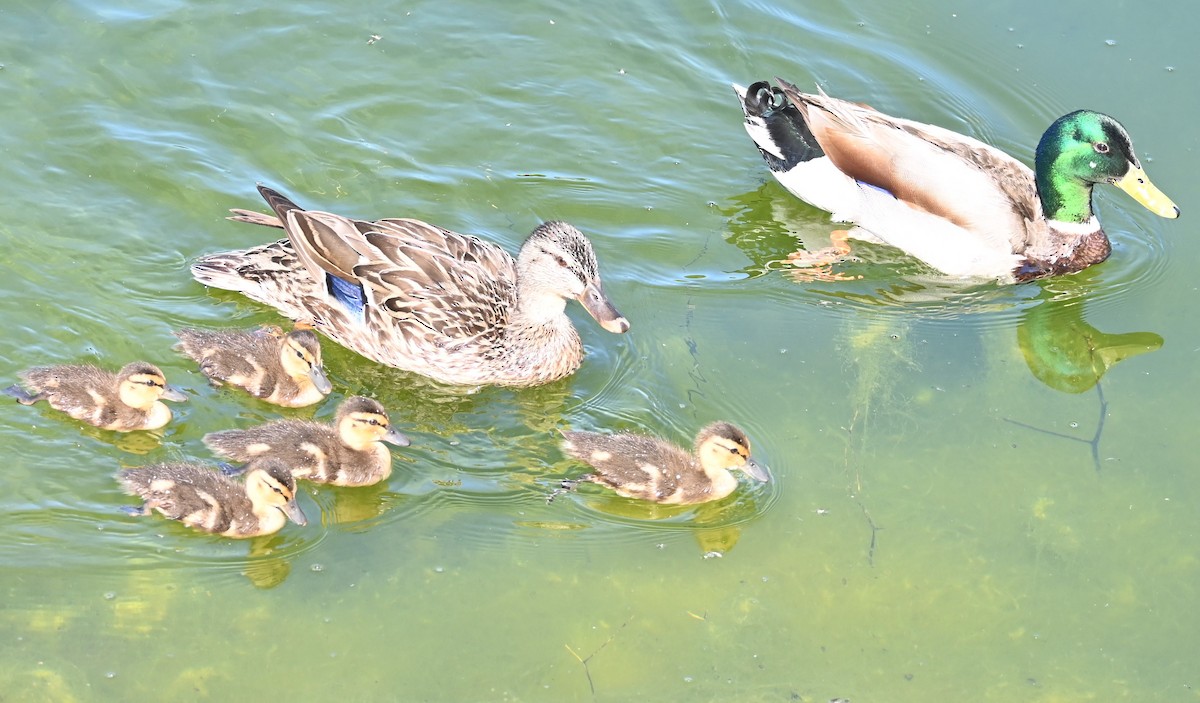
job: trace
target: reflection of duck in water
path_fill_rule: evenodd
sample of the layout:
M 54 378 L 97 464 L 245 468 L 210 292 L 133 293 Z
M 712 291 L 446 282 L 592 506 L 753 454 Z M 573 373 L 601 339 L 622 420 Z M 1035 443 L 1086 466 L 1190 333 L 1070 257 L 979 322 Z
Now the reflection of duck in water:
M 1101 465 L 1099 446 L 1108 413 L 1108 404 L 1100 380 L 1112 366 L 1130 357 L 1158 350 L 1163 344 L 1163 337 L 1151 332 L 1138 332 L 1115 334 L 1101 332 L 1083 319 L 1084 297 L 1065 294 L 1057 284 L 1058 290 L 1044 289 L 1039 297 L 1046 299 L 1025 312 L 1017 331 L 1019 345 L 1029 369 L 1038 380 L 1056 390 L 1068 393 L 1082 393 L 1095 387 L 1099 404 L 1096 428 L 1091 438 L 1083 438 L 1047 429 L 1009 418 L 1008 422 L 1039 432 L 1090 445 L 1095 470 L 1100 471 Z
M 563 482 L 563 490 L 570 490 L 577 482 L 593 482 L 610 488 L 622 496 L 666 504 L 697 504 L 721 499 L 733 492 L 739 483 L 730 470 L 740 470 L 758 481 L 769 481 L 769 473 L 751 458 L 749 439 L 741 429 L 727 422 L 715 422 L 702 429 L 696 437 L 694 454 L 661 439 L 632 433 L 610 434 L 564 431 L 563 448 L 565 452 L 591 465 L 594 472 Z
M 1115 119 L 1093 111 L 1077 110 L 1056 120 L 1039 141 L 1033 170 L 992 146 L 942 128 L 888 116 L 867 107 L 827 96 L 801 93 L 792 85 L 777 78 L 780 88 L 761 81 L 746 88 L 734 85 L 743 107 L 746 129 L 781 185 L 803 200 L 832 213 L 835 220 L 857 224 L 849 235 L 894 246 L 951 276 L 994 278 L 1007 283 L 1075 272 L 1105 260 L 1112 249 L 1091 207 L 1093 185 L 1107 182 L 1121 188 L 1154 213 L 1173 219 L 1180 210 L 1150 182 L 1133 150 L 1129 135 Z M 847 252 L 842 234 L 832 249 L 798 254 L 791 260 L 801 266 L 827 266 Z
M 1163 337 L 1151 332 L 1104 333 L 1087 323 L 1083 316 L 1084 302 L 1082 297 L 1060 301 L 1054 292 L 1047 290 L 1040 296 L 1048 299 L 1026 311 L 1017 329 L 1018 343 L 1029 369 L 1038 380 L 1057 390 L 1070 393 L 1081 393 L 1095 386 L 1112 366 L 1131 357 L 1158 350 L 1163 344 Z

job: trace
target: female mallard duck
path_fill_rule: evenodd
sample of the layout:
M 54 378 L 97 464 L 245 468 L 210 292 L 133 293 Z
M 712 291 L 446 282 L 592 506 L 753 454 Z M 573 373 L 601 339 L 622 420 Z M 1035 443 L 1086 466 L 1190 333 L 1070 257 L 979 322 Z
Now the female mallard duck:
M 721 499 L 733 492 L 739 483 L 730 469 L 741 470 L 754 479 L 763 482 L 770 480 L 767 471 L 752 459 L 749 439 L 741 429 L 728 422 L 715 422 L 703 428 L 696 436 L 694 454 L 659 438 L 627 433 L 612 435 L 573 431 L 564 432 L 563 448 L 566 453 L 591 465 L 595 471 L 576 479 L 563 482 L 563 489 L 570 490 L 578 482 L 592 482 L 609 487 L 622 496 L 667 504 L 695 504 Z
M 810 204 L 833 213 L 833 219 L 858 225 L 849 235 L 898 247 L 946 274 L 968 277 L 987 277 L 1010 283 L 1075 272 L 1105 260 L 1112 249 L 1092 209 L 1092 187 L 1100 182 L 1117 185 L 1158 216 L 1177 218 L 1179 209 L 1151 183 L 1139 163 L 1126 130 L 1112 117 L 1083 109 L 1061 117 L 1045 132 L 1037 146 L 1034 171 L 994 147 L 939 127 L 888 116 L 867 107 L 827 96 L 802 93 L 779 78 L 779 88 L 758 81 L 747 89 L 734 85 L 743 107 L 746 128 L 773 173 L 788 190 Z M 833 262 L 831 255 L 848 251 L 841 247 L 792 256 L 798 266 Z
M 117 374 L 91 365 L 63 365 L 32 368 L 19 374 L 26 389 L 14 384 L 3 391 L 26 406 L 45 399 L 52 408 L 102 429 L 124 432 L 159 429 L 172 420 L 172 411 L 161 400 L 184 402 L 188 398 L 181 391 L 167 384 L 162 371 L 154 365 L 140 361 L 127 364 Z
M 230 330 L 208 331 L 189 329 L 178 330 L 175 334 L 180 340 L 178 348 L 200 364 L 201 371 L 218 385 L 223 382 L 244 388 L 254 396 L 268 402 L 287 407 L 302 407 L 319 402 L 333 389 L 323 368 L 318 336 L 310 330 L 294 330 L 285 334 L 277 328 L 267 327 L 258 330 Z
M 244 484 L 201 464 L 180 462 L 158 464 L 121 471 L 117 476 L 127 493 L 143 498 L 145 502 L 140 509 L 134 509 L 135 514 L 148 515 L 153 510 L 193 528 L 234 538 L 246 538 L 277 532 L 290 520 L 303 527 L 308 521 L 295 499 L 296 483 L 285 463 L 274 459 L 264 459 L 253 464 L 246 473 Z
M 383 405 L 370 398 L 355 396 L 342 401 L 332 425 L 300 420 L 281 420 L 242 430 L 228 430 L 207 434 L 203 441 L 214 453 L 238 461 L 251 461 L 263 455 L 283 460 L 296 478 L 342 486 L 363 486 L 375 484 L 390 476 L 392 469 L 391 455 L 384 442 L 403 447 L 410 444 L 409 439 L 391 427 Z
M 582 362 L 582 342 L 564 311 L 567 298 L 576 298 L 606 330 L 622 334 L 630 326 L 605 295 L 592 246 L 581 232 L 565 222 L 548 222 L 537 227 L 523 245 L 516 260 L 498 246 L 413 219 L 385 219 L 370 223 L 319 211 L 305 211 L 279 193 L 260 185 L 259 190 L 277 217 L 236 209 L 234 220 L 284 228 L 289 239 L 247 250 L 203 256 L 192 267 L 193 276 L 204 284 L 240 292 L 275 308 L 290 318 L 309 323 L 336 342 L 378 362 L 424 375 L 446 384 L 530 386 L 554 381 L 572 374 Z

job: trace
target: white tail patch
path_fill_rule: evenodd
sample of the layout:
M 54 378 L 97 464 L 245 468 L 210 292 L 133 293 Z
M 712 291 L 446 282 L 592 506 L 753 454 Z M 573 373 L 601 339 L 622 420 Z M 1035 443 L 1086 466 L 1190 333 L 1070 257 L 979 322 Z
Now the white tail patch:
M 857 183 L 839 170 L 826 155 L 805 162 L 801 162 L 788 171 L 784 172 L 772 171 L 776 178 L 787 190 L 806 202 L 833 214 L 834 221 L 855 221 L 863 206 L 861 191 Z
M 786 158 L 777 145 L 762 121 L 759 117 L 750 116 L 745 119 L 744 126 L 747 132 L 756 145 L 763 150 L 768 152 L 777 158 L 783 160 Z

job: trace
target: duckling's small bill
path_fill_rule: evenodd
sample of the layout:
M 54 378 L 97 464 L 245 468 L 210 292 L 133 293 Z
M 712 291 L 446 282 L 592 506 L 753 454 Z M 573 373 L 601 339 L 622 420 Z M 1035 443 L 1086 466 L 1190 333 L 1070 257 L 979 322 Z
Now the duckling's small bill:
M 766 467 L 760 464 L 751 457 L 746 459 L 746 464 L 741 468 L 745 473 L 756 481 L 763 482 L 769 482 L 771 478 L 770 474 Z

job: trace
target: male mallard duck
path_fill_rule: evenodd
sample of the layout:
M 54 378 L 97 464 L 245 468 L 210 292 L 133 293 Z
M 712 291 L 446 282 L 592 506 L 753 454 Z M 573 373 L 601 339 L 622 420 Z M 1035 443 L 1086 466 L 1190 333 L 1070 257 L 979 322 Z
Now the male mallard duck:
M 810 204 L 833 213 L 833 220 L 856 223 L 850 235 L 895 246 L 945 273 L 958 276 L 994 278 L 1009 283 L 1074 272 L 1105 260 L 1112 249 L 1091 207 L 1092 187 L 1100 182 L 1117 185 L 1158 216 L 1177 218 L 1180 210 L 1150 182 L 1134 153 L 1129 134 L 1114 118 L 1084 109 L 1061 117 L 1045 132 L 1037 146 L 1034 171 L 994 147 L 939 127 L 888 116 L 865 106 L 830 97 L 803 93 L 779 78 L 779 88 L 760 81 L 747 88 L 735 85 L 745 116 L 745 127 L 775 176 L 788 190 Z M 799 266 L 830 262 L 831 249 L 792 256 Z
M 728 422 L 715 422 L 703 428 L 696 437 L 694 454 L 664 440 L 643 435 L 626 433 L 612 435 L 577 431 L 564 431 L 563 450 L 570 455 L 591 465 L 595 471 L 573 480 L 563 481 L 563 488 L 569 490 L 578 482 L 592 482 L 609 487 L 622 496 L 667 504 L 696 504 L 720 499 L 732 493 L 739 482 L 730 469 L 740 470 L 758 481 L 769 481 L 769 473 L 752 459 L 749 439 L 741 429 Z
M 451 385 L 536 385 L 564 378 L 580 367 L 582 342 L 564 311 L 567 298 L 576 298 L 606 330 L 622 334 L 630 326 L 604 294 L 592 244 L 578 229 L 562 221 L 540 224 L 524 243 L 516 260 L 498 246 L 413 219 L 384 219 L 372 223 L 317 211 L 305 211 L 279 193 L 260 185 L 259 190 L 277 216 L 235 209 L 233 220 L 284 228 L 289 239 L 247 250 L 214 254 L 201 258 L 192 267 L 193 276 L 203 284 L 240 292 L 277 309 L 284 315 L 310 324 L 340 344 L 378 362 L 418 373 Z
M 127 364 L 116 373 L 90 365 L 63 365 L 31 368 L 20 374 L 26 390 L 15 384 L 2 391 L 26 406 L 44 399 L 55 409 L 100 428 L 122 432 L 159 429 L 172 419 L 172 411 L 161 400 L 184 402 L 188 398 L 181 391 L 167 384 L 162 371 L 154 365 L 140 361 Z
M 228 430 L 211 433 L 204 437 L 204 442 L 214 453 L 238 461 L 250 461 L 261 456 L 269 456 L 285 461 L 295 477 L 342 486 L 363 486 L 377 483 L 387 478 L 392 472 L 391 455 L 384 442 L 403 447 L 411 444 L 405 436 L 389 426 L 389 419 L 382 404 L 370 398 L 355 396 L 342 401 L 332 425 L 300 420 L 280 420 L 242 430 Z
M 268 402 L 287 407 L 302 407 L 319 402 L 333 389 L 323 368 L 318 336 L 310 330 L 294 330 L 285 334 L 277 328 L 263 328 L 258 330 L 225 330 L 211 331 L 183 329 L 174 333 L 180 340 L 178 347 L 187 355 L 199 363 L 202 372 L 217 384 L 224 382 L 246 389 L 254 396 Z
M 246 538 L 277 532 L 290 520 L 303 527 L 308 521 L 295 499 L 296 483 L 285 463 L 274 459 L 264 459 L 253 464 L 246 473 L 244 484 L 201 464 L 179 462 L 158 464 L 120 471 L 118 477 L 127 493 L 143 498 L 145 502 L 136 514 L 147 515 L 153 510 L 193 528 L 234 538 Z

